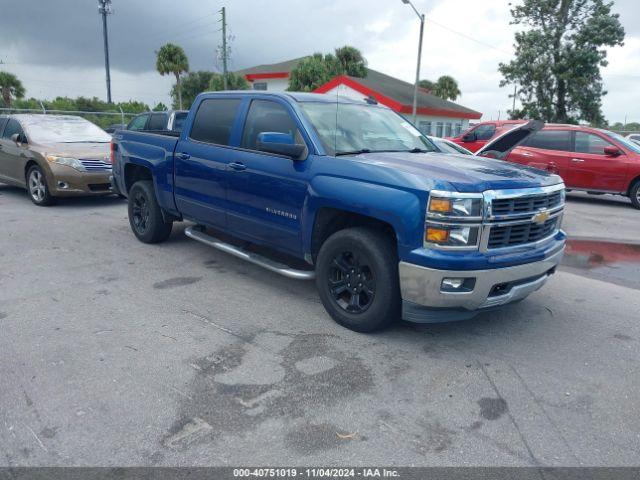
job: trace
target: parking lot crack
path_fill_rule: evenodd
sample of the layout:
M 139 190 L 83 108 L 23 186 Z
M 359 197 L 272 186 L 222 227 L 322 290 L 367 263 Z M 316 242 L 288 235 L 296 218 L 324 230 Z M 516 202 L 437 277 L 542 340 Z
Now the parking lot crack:
M 531 447 L 528 442 L 512 413 L 507 409 L 506 412 L 509 418 L 520 438 L 532 461 L 536 466 L 540 466 L 541 464 L 533 452 Z M 484 375 L 497 396 L 498 398 L 502 399 L 503 397 L 494 381 L 493 380 L 482 363 L 480 361 L 476 360 L 477 365 Z M 542 478 L 544 478 L 542 472 L 539 472 Z
M 571 455 L 579 464 L 581 463 L 579 459 L 573 450 L 563 434 L 557 425 L 550 416 L 547 411 L 527 383 L 519 373 L 513 365 L 509 364 L 509 367 L 513 372 L 525 389 L 529 394 L 534 402 L 538 407 L 560 438 Z

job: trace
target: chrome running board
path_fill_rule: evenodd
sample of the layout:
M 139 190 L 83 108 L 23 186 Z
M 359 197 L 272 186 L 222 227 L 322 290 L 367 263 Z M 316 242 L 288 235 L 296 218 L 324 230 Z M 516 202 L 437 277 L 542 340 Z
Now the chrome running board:
M 315 272 L 311 270 L 307 271 L 294 269 L 284 264 L 274 261 L 255 253 L 246 251 L 240 248 L 224 242 L 206 233 L 199 226 L 193 226 L 185 229 L 185 233 L 188 237 L 241 259 L 260 266 L 271 271 L 292 279 L 307 280 L 311 280 L 315 278 Z

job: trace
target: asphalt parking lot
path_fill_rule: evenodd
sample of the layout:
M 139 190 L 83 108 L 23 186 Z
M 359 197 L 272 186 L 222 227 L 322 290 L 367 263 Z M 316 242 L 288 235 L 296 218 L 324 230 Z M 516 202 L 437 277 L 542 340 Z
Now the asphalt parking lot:
M 46 465 L 456 465 L 637 465 L 640 448 L 640 294 L 640 246 L 640 216 L 625 199 L 570 194 L 564 224 L 572 240 L 589 239 L 592 243 L 577 242 L 563 267 L 544 288 L 523 302 L 466 322 L 419 326 L 402 323 L 385 332 L 364 336 L 339 327 L 325 314 L 312 283 L 289 280 L 192 241 L 183 235 L 184 225 L 176 225 L 170 242 L 153 247 L 135 241 L 127 223 L 125 202 L 115 198 L 67 200 L 52 208 L 36 208 L 21 190 L 0 185 L 0 466 Z

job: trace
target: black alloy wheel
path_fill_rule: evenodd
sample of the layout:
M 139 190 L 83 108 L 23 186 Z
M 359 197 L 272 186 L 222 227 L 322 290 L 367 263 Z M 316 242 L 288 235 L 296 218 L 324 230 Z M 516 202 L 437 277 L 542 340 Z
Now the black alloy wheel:
M 361 254 L 350 251 L 343 251 L 333 258 L 329 271 L 329 287 L 333 299 L 338 306 L 345 311 L 354 314 L 364 313 L 371 305 L 375 297 L 376 282 L 374 273 L 368 260 Z

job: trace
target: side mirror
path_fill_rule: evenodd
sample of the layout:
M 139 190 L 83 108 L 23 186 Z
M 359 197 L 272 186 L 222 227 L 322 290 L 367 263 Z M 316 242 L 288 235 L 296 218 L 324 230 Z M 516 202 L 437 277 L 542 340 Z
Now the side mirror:
M 297 161 L 304 153 L 306 149 L 305 145 L 295 143 L 293 135 L 284 133 L 274 132 L 260 132 L 257 137 L 257 146 L 258 150 L 279 155 L 287 156 Z
M 477 136 L 475 132 L 471 132 L 464 135 L 463 134 L 462 141 L 465 142 L 473 142 L 477 140 Z
M 15 144 L 19 146 L 27 143 L 26 137 L 22 134 L 14 133 L 16 134 L 11 135 L 11 139 Z
M 604 154 L 608 156 L 616 157 L 622 154 L 618 147 L 612 146 L 606 146 L 608 147 L 604 147 Z

